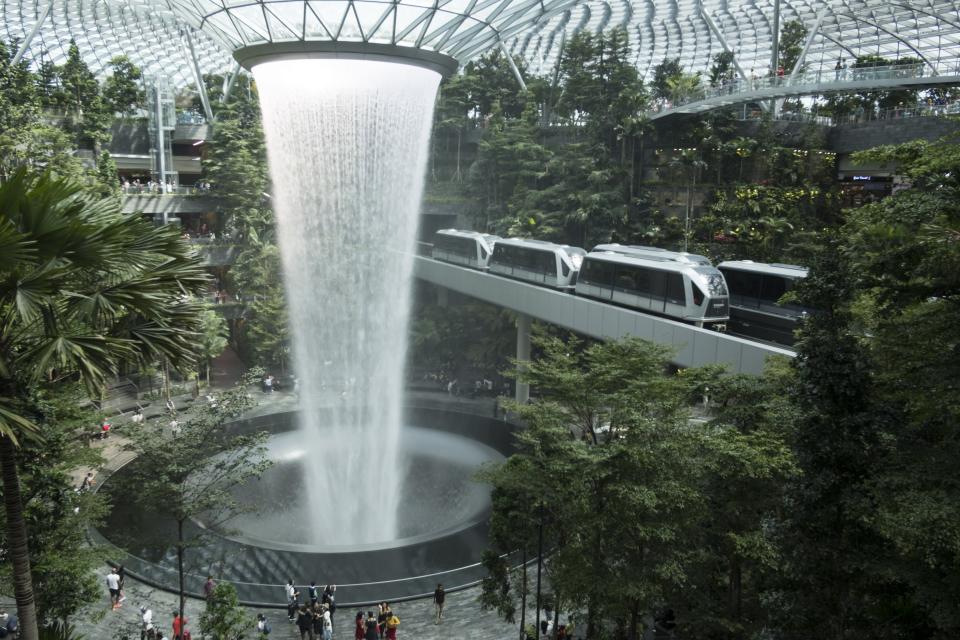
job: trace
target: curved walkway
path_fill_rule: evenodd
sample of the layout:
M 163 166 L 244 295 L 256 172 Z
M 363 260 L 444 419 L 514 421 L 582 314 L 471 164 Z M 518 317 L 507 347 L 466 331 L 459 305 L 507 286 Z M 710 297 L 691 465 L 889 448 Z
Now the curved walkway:
M 492 612 L 482 610 L 478 600 L 480 593 L 479 587 L 447 595 L 443 624 L 434 624 L 432 601 L 424 600 L 398 604 L 392 607 L 402 622 L 398 630 L 398 640 L 514 640 L 519 636 L 519 624 L 507 624 Z M 110 640 L 124 638 L 135 640 L 139 638 L 139 608 L 142 604 L 151 608 L 155 625 L 167 631 L 169 638 L 174 613 L 177 607 L 177 596 L 148 586 L 128 577 L 125 591 L 126 599 L 120 609 L 113 611 L 105 587 L 100 602 L 90 605 L 72 620 L 77 631 L 90 640 Z M 251 633 L 247 637 L 253 640 L 257 637 L 254 631 L 256 613 L 264 613 L 272 625 L 271 640 L 299 640 L 300 636 L 294 625 L 288 622 L 284 611 L 248 609 Z M 334 640 L 353 640 L 352 623 L 356 611 L 339 608 L 334 617 Z M 205 604 L 200 600 L 188 597 L 186 609 L 187 624 L 194 638 L 200 640 L 199 620 Z M 527 620 L 533 620 L 532 608 L 527 614 Z M 104 577 L 109 569 L 105 566 L 102 572 Z M 282 592 L 278 590 L 278 600 L 282 598 Z
M 648 118 L 653 120 L 676 114 L 693 114 L 744 103 L 807 95 L 831 93 L 848 93 L 877 90 L 920 89 L 938 86 L 960 85 L 960 57 L 933 63 L 822 70 L 801 72 L 795 75 L 740 79 L 726 83 L 721 87 L 704 89 L 676 104 L 664 103 L 656 110 L 647 113 Z

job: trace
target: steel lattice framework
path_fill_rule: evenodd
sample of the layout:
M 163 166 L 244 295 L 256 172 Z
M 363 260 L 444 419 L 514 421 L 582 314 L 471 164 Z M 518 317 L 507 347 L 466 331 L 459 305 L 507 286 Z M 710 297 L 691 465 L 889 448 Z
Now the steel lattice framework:
M 713 56 L 725 50 L 732 51 L 744 76 L 768 74 L 776 21 L 801 20 L 811 32 L 805 63 L 808 67 L 830 68 L 842 57 L 848 62 L 858 55 L 877 54 L 889 58 L 918 58 L 934 70 L 942 60 L 960 58 L 960 4 L 955 0 L 742 0 L 365 0 L 0 0 L 0 39 L 28 44 L 21 52 L 34 61 L 63 62 L 71 39 L 75 39 L 89 65 L 102 74 L 113 56 L 126 54 L 149 74 L 164 73 L 180 85 L 195 83 L 197 72 L 227 73 L 236 68 L 230 54 L 246 46 L 275 42 L 318 41 L 365 42 L 418 48 L 442 53 L 464 62 L 498 45 L 525 59 L 532 74 L 550 74 L 566 41 L 575 32 L 597 33 L 621 26 L 628 32 L 636 65 L 645 78 L 662 59 L 676 57 L 688 71 L 706 71 Z

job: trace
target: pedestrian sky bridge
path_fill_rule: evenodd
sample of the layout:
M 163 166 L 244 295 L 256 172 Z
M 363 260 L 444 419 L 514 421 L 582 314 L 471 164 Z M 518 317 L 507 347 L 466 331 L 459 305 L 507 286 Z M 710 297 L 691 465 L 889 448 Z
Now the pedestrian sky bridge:
M 916 64 L 801 71 L 791 75 L 762 78 L 743 78 L 726 82 L 722 86 L 698 91 L 675 104 L 662 103 L 657 110 L 649 113 L 648 117 L 653 120 L 677 114 L 694 114 L 740 104 L 755 103 L 766 109 L 771 102 L 786 98 L 835 93 L 853 93 L 865 91 L 908 89 L 919 89 L 960 84 L 960 58 L 946 60 L 921 62 Z
M 768 356 L 794 357 L 795 353 L 787 349 L 619 307 L 552 289 L 540 287 L 475 270 L 439 262 L 427 257 L 416 256 L 415 277 L 436 285 L 519 313 L 517 358 L 521 360 L 529 358 L 529 334 L 531 317 L 591 337 L 604 340 L 635 336 L 676 349 L 675 364 L 685 367 L 724 363 L 730 372 L 761 375 Z

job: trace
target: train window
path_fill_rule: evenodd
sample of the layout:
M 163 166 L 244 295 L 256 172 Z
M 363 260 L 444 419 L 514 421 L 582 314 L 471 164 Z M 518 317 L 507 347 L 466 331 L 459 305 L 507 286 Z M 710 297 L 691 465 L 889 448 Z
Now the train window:
M 649 296 L 652 290 L 651 279 L 651 270 L 640 267 L 632 268 L 634 280 L 634 289 L 640 294 Z
M 707 290 L 711 296 L 725 296 L 728 294 L 726 284 L 722 274 L 714 272 L 705 275 L 707 283 Z
M 737 270 L 727 270 L 725 274 L 728 286 L 732 297 L 743 304 L 751 304 L 756 307 L 760 292 L 760 286 L 761 278 L 759 274 L 753 274 Z
M 786 291 L 786 287 L 784 279 L 778 276 L 768 276 L 763 276 L 760 297 L 763 302 L 771 303 L 775 303 L 783 296 Z
M 664 299 L 666 295 L 667 282 L 666 273 L 655 271 L 650 271 L 650 297 L 657 299 Z
M 584 271 L 581 277 L 582 280 L 591 284 L 608 286 L 612 283 L 614 268 L 613 264 L 601 261 L 591 260 L 587 260 L 584 264 Z
M 538 259 L 537 252 L 524 248 L 517 248 L 518 256 L 518 262 L 526 269 L 536 271 L 538 267 L 537 260 Z
M 702 305 L 705 296 L 703 292 L 695 282 L 691 279 L 691 283 L 693 298 L 693 302 L 696 307 Z
M 628 267 L 621 266 L 616 269 L 616 273 L 614 283 L 615 288 L 627 291 L 635 291 L 637 288 L 635 280 L 635 271 Z
M 666 273 L 666 298 L 669 303 L 682 305 L 685 304 L 684 282 L 682 274 L 677 273 Z
M 555 275 L 557 270 L 556 263 L 556 255 L 552 252 L 537 251 L 536 254 L 537 255 L 538 269 L 542 273 L 550 275 Z
M 568 265 L 565 260 L 561 259 L 560 261 L 562 276 L 567 278 L 570 274 L 570 269 Z
M 458 237 L 451 237 L 451 252 L 461 255 L 471 257 L 475 257 L 475 242 L 473 239 Z

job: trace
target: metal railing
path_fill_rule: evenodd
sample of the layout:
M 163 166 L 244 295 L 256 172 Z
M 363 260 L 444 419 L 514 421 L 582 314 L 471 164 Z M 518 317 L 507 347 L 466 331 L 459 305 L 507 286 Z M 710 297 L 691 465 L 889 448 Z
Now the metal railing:
M 860 110 L 854 113 L 838 116 L 822 115 L 815 110 L 796 112 L 782 111 L 775 115 L 765 113 L 758 108 L 750 108 L 746 103 L 736 109 L 736 119 L 743 121 L 757 121 L 767 119 L 790 122 L 811 122 L 819 125 L 828 126 L 850 125 L 922 117 L 943 117 L 960 115 L 960 101 L 938 104 L 917 104 L 910 106 L 900 106 L 876 110 Z
M 889 81 L 960 76 L 960 58 L 939 61 L 934 64 L 914 63 L 901 65 L 865 66 L 836 69 L 819 69 L 799 72 L 796 76 L 780 75 L 731 80 L 715 87 L 700 87 L 675 101 L 661 101 L 653 105 L 651 114 L 679 108 L 698 102 L 744 94 L 768 92 L 789 87 L 810 87 L 809 93 L 836 91 L 840 85 L 852 84 L 891 83 Z M 864 86 L 854 86 L 850 89 L 862 89 Z
M 208 195 L 210 191 L 208 187 L 176 185 L 177 186 L 169 185 L 164 186 L 157 183 L 135 184 L 128 183 L 120 186 L 123 195 L 163 196 L 178 195 Z

